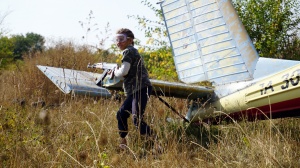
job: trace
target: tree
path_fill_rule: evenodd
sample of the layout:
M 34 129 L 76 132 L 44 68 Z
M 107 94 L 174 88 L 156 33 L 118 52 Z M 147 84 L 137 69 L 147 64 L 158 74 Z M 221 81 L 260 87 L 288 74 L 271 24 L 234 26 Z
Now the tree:
M 34 33 L 27 33 L 26 36 L 22 35 L 16 35 L 12 36 L 12 39 L 14 43 L 14 55 L 15 59 L 23 59 L 23 55 L 25 54 L 32 55 L 37 52 L 42 52 L 44 49 L 44 44 L 45 42 L 44 37 L 38 34 Z
M 25 37 L 22 35 L 14 35 L 12 38 L 13 44 L 14 42 L 14 47 L 13 54 L 15 59 L 22 59 L 22 55 L 25 53 L 28 53 L 29 49 L 29 44 Z
M 39 52 L 37 51 L 42 52 L 44 49 L 45 40 L 44 37 L 38 34 L 33 33 L 31 32 L 26 34 L 26 38 L 28 42 L 30 47 L 29 46 L 29 51 L 32 53 Z
M 233 3 L 248 33 L 260 55 L 264 57 L 270 57 L 288 59 L 299 59 L 299 52 L 293 52 L 299 50 L 299 38 L 297 35 L 299 31 L 300 16 L 299 15 L 299 4 L 298 0 L 234 0 Z
M 149 71 L 150 77 L 151 78 L 155 78 L 161 80 L 177 81 L 178 79 L 175 66 L 174 65 L 174 61 L 172 55 L 171 48 L 166 46 L 160 48 L 156 50 L 145 51 L 142 49 L 139 50 L 145 61 L 146 66 Z
M 0 37 L 0 68 L 1 68 L 5 66 L 10 62 L 13 61 L 13 52 L 14 46 L 12 40 L 11 40 L 7 37 Z

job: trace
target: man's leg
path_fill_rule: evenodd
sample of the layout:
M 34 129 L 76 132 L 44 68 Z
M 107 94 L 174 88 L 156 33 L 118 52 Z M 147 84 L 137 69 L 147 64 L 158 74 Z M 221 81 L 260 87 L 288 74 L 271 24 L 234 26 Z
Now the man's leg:
M 130 116 L 130 115 L 132 108 L 132 103 L 133 97 L 132 95 L 127 97 L 117 113 L 117 117 L 118 123 L 119 134 L 121 138 L 125 138 L 128 133 L 128 125 L 127 120 Z
M 142 89 L 140 92 L 137 92 L 134 99 L 137 102 L 132 104 L 136 104 L 132 106 L 136 108 L 136 109 L 133 109 L 133 114 L 135 110 L 136 110 L 136 117 L 134 117 L 134 122 L 135 126 L 139 129 L 141 135 L 144 135 L 151 136 L 152 132 L 152 131 L 145 121 L 144 122 L 143 118 L 148 100 L 149 97 L 152 90 L 152 87 Z

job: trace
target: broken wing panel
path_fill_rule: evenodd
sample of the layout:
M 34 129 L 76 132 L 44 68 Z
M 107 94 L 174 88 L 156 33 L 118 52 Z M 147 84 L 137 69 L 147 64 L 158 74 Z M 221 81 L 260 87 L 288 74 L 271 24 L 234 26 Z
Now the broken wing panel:
M 179 79 L 185 83 L 194 83 L 206 80 L 219 84 L 237 81 L 241 81 L 253 79 L 254 70 L 258 59 L 258 55 L 243 25 L 239 19 L 230 1 L 228 0 L 164 0 L 161 5 L 171 45 L 173 52 L 174 60 Z
M 84 95 L 102 97 L 111 97 L 110 93 L 107 89 L 97 86 L 95 82 L 97 78 L 101 76 L 101 74 L 94 73 L 69 69 L 59 68 L 44 66 L 37 65 L 38 68 L 56 85 L 63 93 L 67 94 L 72 93 L 80 95 Z

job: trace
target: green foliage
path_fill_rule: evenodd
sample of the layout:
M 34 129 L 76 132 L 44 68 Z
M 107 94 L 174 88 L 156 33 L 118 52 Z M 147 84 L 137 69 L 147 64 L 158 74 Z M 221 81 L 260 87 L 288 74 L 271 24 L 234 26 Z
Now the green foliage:
M 44 49 L 44 44 L 45 42 L 44 37 L 38 34 L 34 33 L 27 33 L 26 36 L 20 35 L 15 35 L 11 38 L 14 44 L 14 55 L 15 59 L 23 59 L 23 55 L 25 54 L 33 56 L 37 51 L 42 52 Z
M 170 47 L 162 47 L 162 48 L 155 50 L 145 51 L 142 49 L 140 49 L 140 52 L 143 57 L 145 61 L 146 66 L 149 71 L 151 79 L 152 78 L 163 80 L 176 81 L 178 77 L 177 76 L 176 70 L 174 65 L 174 61 L 172 56 L 171 49 Z
M 13 54 L 16 59 L 21 59 L 23 54 L 29 51 L 29 47 L 28 49 L 29 44 L 23 35 L 16 35 L 12 37 L 12 39 L 14 44 L 14 48 L 13 53 L 15 54 Z
M 12 41 L 7 37 L 0 37 L 0 68 L 5 67 L 7 64 L 13 60 L 13 49 L 14 47 Z
M 26 38 L 29 44 L 29 51 L 32 53 L 39 52 L 37 51 L 42 52 L 44 50 L 44 46 L 45 42 L 44 37 L 38 34 L 30 32 L 32 33 L 26 33 Z
M 253 0 L 234 0 L 234 5 L 250 37 L 253 41 L 257 50 L 261 56 L 266 57 L 270 57 L 288 59 L 300 59 L 299 45 L 300 46 L 298 34 L 300 20 L 299 11 L 299 2 L 296 0 Z
M 34 56 L 35 53 L 43 51 L 45 47 L 44 46 L 45 41 L 43 36 L 40 35 L 35 33 L 28 33 L 24 36 L 25 35 L 14 35 L 11 37 L 4 36 L 2 35 L 6 33 L 1 29 L 0 30 L 0 68 L 5 68 L 9 65 L 10 65 L 19 59 L 19 60 L 23 60 L 24 56 L 26 55 L 30 57 Z M 3 21 L 4 20 L 0 18 L 0 26 Z

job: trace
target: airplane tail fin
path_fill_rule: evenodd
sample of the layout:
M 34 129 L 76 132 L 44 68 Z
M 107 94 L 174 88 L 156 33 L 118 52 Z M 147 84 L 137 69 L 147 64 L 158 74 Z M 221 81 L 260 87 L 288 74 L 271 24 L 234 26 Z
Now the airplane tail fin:
M 242 23 L 241 22 L 230 0 L 165 0 L 161 2 L 161 7 L 165 21 L 173 53 L 174 60 L 177 72 L 180 80 L 185 83 L 195 83 L 203 81 L 209 81 L 217 84 L 249 80 L 253 79 L 253 75 L 258 58 L 258 54 Z

